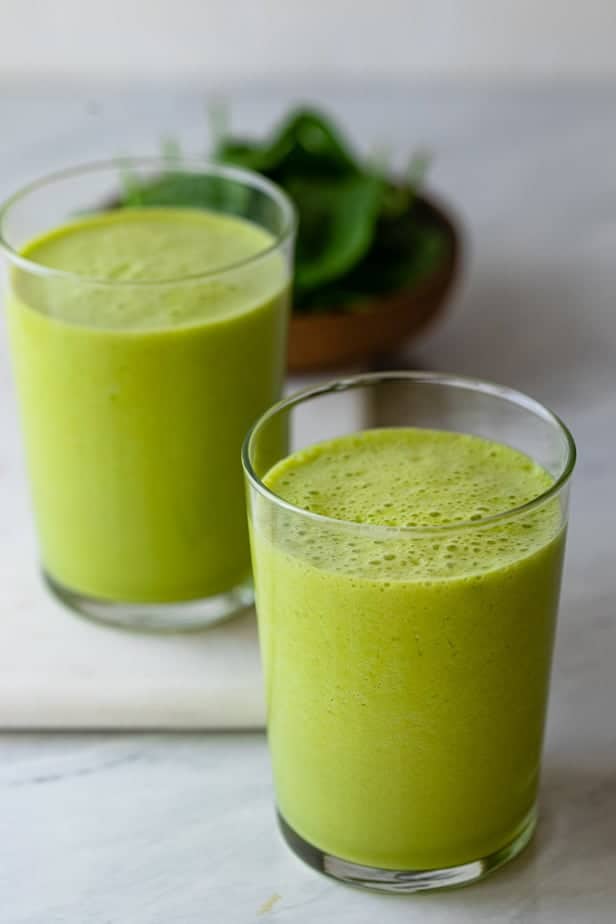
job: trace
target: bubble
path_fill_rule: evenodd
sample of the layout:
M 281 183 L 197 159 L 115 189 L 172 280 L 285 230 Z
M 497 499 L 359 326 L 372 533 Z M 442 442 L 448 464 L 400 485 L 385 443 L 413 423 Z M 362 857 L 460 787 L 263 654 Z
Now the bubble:
M 489 444 L 472 443 L 479 438 L 460 436 L 441 466 L 435 466 L 435 443 L 417 445 L 415 434 L 395 434 L 384 430 L 379 433 L 385 444 L 376 445 L 370 433 L 344 438 L 328 445 L 328 452 L 316 446 L 300 452 L 292 469 L 284 459 L 278 466 L 277 481 L 267 482 L 272 486 L 279 485 L 279 493 L 308 510 L 355 522 L 413 529 L 429 526 L 452 526 L 463 521 L 479 522 L 483 517 L 510 507 L 512 500 L 535 496 L 543 489 L 541 469 L 509 449 L 494 449 L 500 463 L 485 478 L 482 466 L 492 449 Z M 530 546 L 542 522 L 535 520 L 508 524 L 505 534 L 486 536 L 477 530 L 464 544 L 458 538 L 436 548 L 429 535 L 400 536 L 388 542 L 388 552 L 395 553 L 395 559 L 381 566 L 402 575 L 419 567 L 426 576 L 448 573 L 455 557 L 457 570 L 485 565 L 487 560 L 509 560 Z M 347 540 L 334 536 L 326 540 L 320 537 L 322 567 L 363 569 L 372 560 L 364 538 L 353 553 Z M 309 537 L 294 530 L 295 542 L 306 546 Z M 507 481 L 508 453 L 512 453 L 511 480 Z

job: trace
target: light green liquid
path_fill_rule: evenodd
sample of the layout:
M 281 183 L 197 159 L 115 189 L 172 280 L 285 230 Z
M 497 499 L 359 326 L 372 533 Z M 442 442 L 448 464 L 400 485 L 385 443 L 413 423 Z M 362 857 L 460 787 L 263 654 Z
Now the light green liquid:
M 563 546 L 559 505 L 553 500 L 542 508 L 497 525 L 418 535 L 375 530 L 371 536 L 340 524 L 314 524 L 283 513 L 275 528 L 266 518 L 255 517 L 253 544 L 262 651 L 266 674 L 270 742 L 279 807 L 287 822 L 304 838 L 325 851 L 359 863 L 394 869 L 427 869 L 457 865 L 490 855 L 517 837 L 535 804 Z M 550 476 L 521 453 L 486 440 L 452 433 L 404 429 L 369 431 L 315 446 L 279 462 L 264 479 L 270 488 L 293 504 L 328 516 L 367 524 L 423 528 L 476 521 L 538 497 L 551 483 Z
M 222 266 L 240 263 L 272 246 L 272 237 L 259 227 L 235 217 L 184 209 L 135 209 L 94 216 L 60 228 L 23 249 L 28 260 L 84 276 L 135 285 L 97 286 L 71 278 L 45 278 L 20 270 L 14 272 L 8 306 L 11 341 L 34 505 L 45 571 L 63 585 L 94 597 L 132 602 L 161 602 L 199 598 L 226 591 L 250 575 L 239 451 L 250 423 L 279 396 L 284 373 L 287 314 L 287 273 L 278 252 L 213 278 L 186 280 Z

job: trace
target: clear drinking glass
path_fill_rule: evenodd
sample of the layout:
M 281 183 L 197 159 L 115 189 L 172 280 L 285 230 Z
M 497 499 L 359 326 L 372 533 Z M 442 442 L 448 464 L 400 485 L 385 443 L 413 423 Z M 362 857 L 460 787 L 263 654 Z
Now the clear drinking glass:
M 0 246 L 7 260 L 6 308 L 28 470 L 44 575 L 51 588 L 71 607 L 95 619 L 125 627 L 172 631 L 204 626 L 227 617 L 253 600 L 240 453 L 245 432 L 256 417 L 280 397 L 286 364 L 286 338 L 295 218 L 292 204 L 280 189 L 255 173 L 203 162 L 125 159 L 56 173 L 16 193 L 0 208 Z M 167 202 L 176 203 L 178 194 L 190 207 L 180 215 L 172 246 L 160 242 L 169 232 Z M 69 238 L 66 223 L 75 223 L 70 272 L 58 252 Z M 139 257 L 130 250 L 136 226 L 140 228 Z M 212 246 L 193 236 L 206 233 L 203 221 L 212 229 Z M 120 208 L 120 195 L 129 191 L 131 208 Z
M 268 708 L 268 732 L 280 827 L 290 847 L 310 865 L 336 878 L 378 889 L 404 892 L 458 885 L 478 879 L 515 856 L 530 840 L 536 823 L 536 800 L 567 517 L 569 482 L 575 462 L 574 440 L 558 418 L 531 398 L 497 385 L 440 374 L 394 372 L 348 378 L 292 396 L 266 412 L 250 431 L 243 448 L 260 639 Z M 435 527 L 390 526 L 334 519 L 286 502 L 266 485 L 266 474 L 289 453 L 305 447 L 296 435 L 306 433 L 306 417 L 311 421 L 311 440 L 330 440 L 360 429 L 411 427 L 473 434 L 519 450 L 551 476 L 541 492 L 511 509 Z M 352 424 L 347 413 L 351 393 L 357 405 Z

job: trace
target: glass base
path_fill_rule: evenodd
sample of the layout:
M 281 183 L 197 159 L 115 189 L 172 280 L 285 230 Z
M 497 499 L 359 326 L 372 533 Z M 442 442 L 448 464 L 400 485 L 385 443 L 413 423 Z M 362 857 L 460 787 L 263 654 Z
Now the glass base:
M 526 818 L 517 836 L 508 844 L 491 855 L 461 865 L 439 869 L 419 870 L 391 870 L 357 864 L 326 853 L 306 841 L 292 829 L 278 812 L 278 822 L 284 839 L 296 855 L 313 868 L 337 880 L 369 889 L 393 893 L 403 893 L 459 887 L 480 880 L 517 856 L 530 842 L 536 828 L 536 811 L 534 807 Z
M 43 571 L 44 581 L 55 596 L 76 613 L 101 624 L 133 631 L 157 633 L 179 633 L 203 630 L 234 616 L 254 604 L 253 582 L 249 580 L 227 592 L 207 598 L 171 603 L 122 603 L 88 596 L 67 588 Z

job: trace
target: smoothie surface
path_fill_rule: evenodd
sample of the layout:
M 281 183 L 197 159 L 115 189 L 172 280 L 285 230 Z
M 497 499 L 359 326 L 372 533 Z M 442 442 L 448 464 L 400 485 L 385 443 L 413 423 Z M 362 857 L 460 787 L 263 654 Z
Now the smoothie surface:
M 37 264 L 76 275 L 55 281 L 52 292 L 38 277 L 24 275 L 19 279 L 22 299 L 67 322 L 97 327 L 139 330 L 223 320 L 260 303 L 280 289 L 283 269 L 279 254 L 266 252 L 274 245 L 274 237 L 263 228 L 238 217 L 189 208 L 131 208 L 96 214 L 69 223 L 29 242 L 22 250 L 22 256 Z M 104 283 L 100 287 L 92 286 L 92 279 Z
M 371 576 L 408 578 L 415 572 L 428 577 L 469 572 L 497 566 L 517 559 L 553 538 L 556 512 L 553 504 L 511 520 L 498 521 L 487 529 L 454 529 L 462 524 L 478 525 L 482 520 L 515 509 L 544 493 L 554 481 L 550 474 L 524 454 L 507 446 L 472 435 L 423 429 L 399 428 L 368 430 L 315 445 L 291 455 L 274 466 L 263 480 L 271 490 L 297 507 L 338 520 L 381 526 L 427 530 L 422 536 L 402 532 L 395 549 L 388 541 L 388 555 L 380 554 L 381 539 L 354 544 L 351 532 L 346 543 L 338 530 L 330 538 L 325 530 L 314 550 L 297 534 L 295 543 L 316 564 L 329 561 L 333 568 L 358 570 Z

